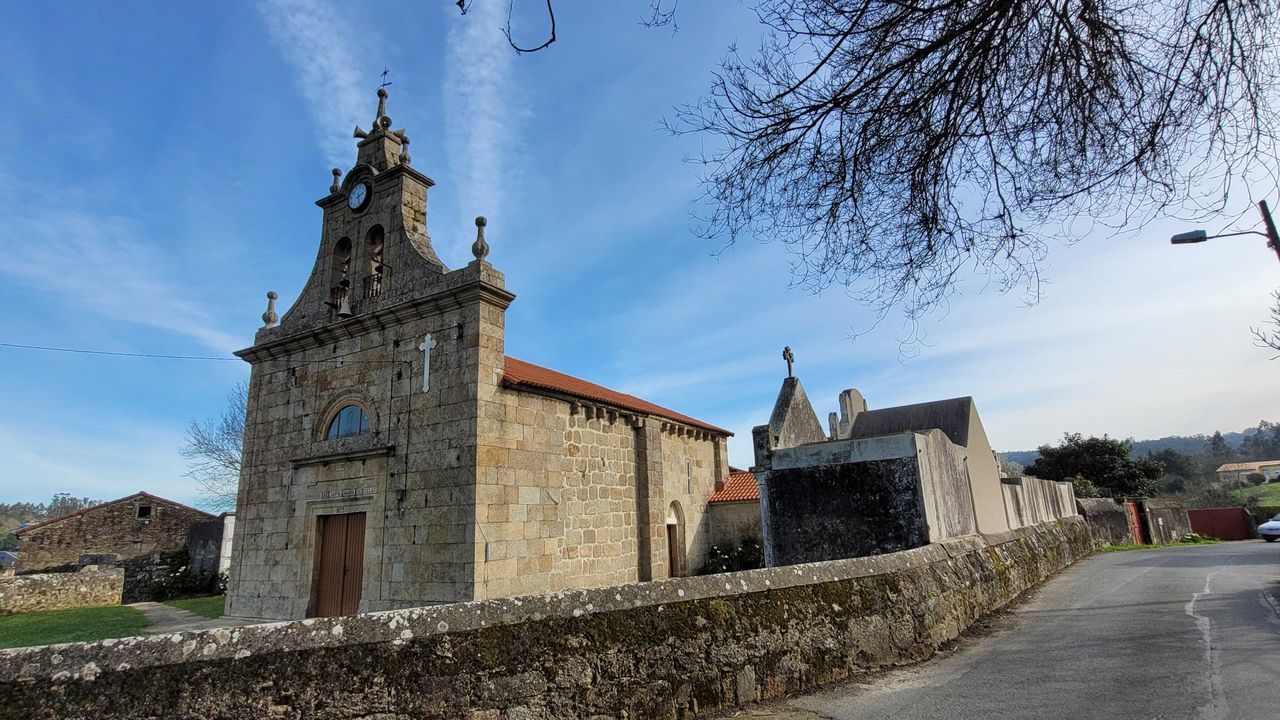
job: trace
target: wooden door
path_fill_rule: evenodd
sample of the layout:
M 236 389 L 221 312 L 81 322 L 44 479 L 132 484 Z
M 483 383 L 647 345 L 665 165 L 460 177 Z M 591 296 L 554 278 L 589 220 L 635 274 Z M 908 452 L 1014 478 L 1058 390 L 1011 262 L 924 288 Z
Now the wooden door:
M 361 595 L 365 526 L 365 513 L 320 516 L 318 529 L 319 541 L 318 576 L 313 604 L 315 616 L 336 616 L 353 614 L 357 612 Z
M 682 534 L 678 525 L 667 524 L 668 568 L 670 577 L 680 577 L 685 575 L 685 555 Z

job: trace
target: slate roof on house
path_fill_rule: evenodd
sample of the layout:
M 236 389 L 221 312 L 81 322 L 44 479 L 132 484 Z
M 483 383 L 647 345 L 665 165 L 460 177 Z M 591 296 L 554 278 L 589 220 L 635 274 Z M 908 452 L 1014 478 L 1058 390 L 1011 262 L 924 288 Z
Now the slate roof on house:
M 0 551 L 0 567 L 8 568 L 13 566 L 19 558 L 17 553 L 10 551 Z
M 101 504 L 92 506 L 67 515 L 62 516 L 24 527 L 15 531 L 15 536 L 21 536 L 38 529 L 73 518 L 79 518 L 88 513 L 141 497 L 164 503 L 207 515 L 211 521 L 217 517 L 181 503 L 156 496 L 141 490 L 140 492 Z
M 973 398 L 967 396 L 956 398 L 859 412 L 855 417 L 851 433 L 851 438 L 867 438 L 906 432 L 921 432 L 939 428 L 955 445 L 968 447 Z
M 612 390 L 596 384 L 508 356 L 505 360 L 503 383 L 511 387 L 526 387 L 552 391 L 640 413 L 664 418 L 727 436 L 734 434 L 729 431 L 631 395 Z
M 1227 463 L 1219 466 L 1215 472 L 1230 472 L 1257 471 L 1264 467 L 1280 465 L 1280 460 L 1269 460 L 1265 461 L 1236 463 Z
M 753 472 L 747 471 L 731 470 L 725 483 L 722 488 L 714 492 L 709 498 L 709 503 L 751 501 L 759 502 L 759 489 Z

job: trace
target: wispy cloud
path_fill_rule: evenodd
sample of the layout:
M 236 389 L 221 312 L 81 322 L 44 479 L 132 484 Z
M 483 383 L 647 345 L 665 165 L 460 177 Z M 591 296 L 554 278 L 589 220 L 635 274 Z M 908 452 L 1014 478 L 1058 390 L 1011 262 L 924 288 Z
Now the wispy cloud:
M 0 273 L 38 293 L 46 302 L 59 303 L 102 318 L 159 329 L 192 339 L 216 351 L 226 353 L 243 345 L 244 337 L 219 330 L 216 315 L 191 292 L 163 254 L 155 250 L 157 243 L 136 223 L 127 218 L 91 214 L 76 210 L 52 212 L 46 209 L 27 216 L 20 213 L 9 215 L 7 239 L 0 242 Z M 20 250 L 9 243 L 19 238 L 24 239 Z
M 104 423 L 92 432 L 69 431 L 60 424 L 36 426 L 21 424 L 0 424 L 0 452 L 6 459 L 0 479 L 6 486 L 6 500 L 47 501 L 56 491 L 108 501 L 142 489 L 183 503 L 197 500 L 193 483 L 184 475 L 186 468 L 176 450 L 182 442 L 181 432 L 131 423 Z
M 348 39 L 352 36 L 350 19 L 341 16 L 337 8 L 324 0 L 261 0 L 259 9 L 270 33 L 287 61 L 297 72 L 297 86 L 308 102 L 322 147 L 334 167 L 348 167 L 355 156 L 350 129 L 362 121 L 367 127 L 373 116 L 372 94 L 363 90 L 358 62 Z M 361 36 L 372 42 L 368 29 L 362 29 Z
M 459 211 L 462 215 L 496 213 L 508 201 L 507 190 L 514 174 L 514 163 L 510 161 L 517 129 L 519 103 L 511 81 L 515 56 L 499 30 L 506 22 L 506 4 L 498 0 L 474 0 L 466 16 L 455 22 L 447 37 L 444 86 L 447 127 L 453 177 L 459 188 Z

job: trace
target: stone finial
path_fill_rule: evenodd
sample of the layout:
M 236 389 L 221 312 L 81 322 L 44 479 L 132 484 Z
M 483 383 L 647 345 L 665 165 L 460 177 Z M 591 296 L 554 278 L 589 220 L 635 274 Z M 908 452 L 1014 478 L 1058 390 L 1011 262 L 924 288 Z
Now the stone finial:
M 377 111 L 375 118 L 375 126 L 379 125 L 379 120 L 385 116 L 386 112 L 386 101 L 388 97 L 388 94 L 385 88 L 380 87 L 377 91 L 377 95 L 379 99 Z
M 789 346 L 785 346 L 782 355 L 787 365 L 788 378 L 793 377 L 793 364 L 795 360 L 793 352 Z
M 330 192 L 335 193 L 339 192 L 341 188 L 340 179 L 342 172 L 339 168 L 333 168 L 331 172 L 333 176 L 333 182 L 330 187 Z
M 489 252 L 489 247 L 484 236 L 484 229 L 488 223 L 484 216 L 478 216 L 475 220 L 475 224 L 477 228 L 477 237 L 472 247 L 473 254 L 477 260 L 484 260 L 487 256 Z
M 409 138 L 401 130 L 399 134 L 402 141 L 402 147 L 399 159 L 400 164 L 407 165 L 411 164 L 411 158 L 408 152 L 408 147 L 410 142 Z
M 275 326 L 278 320 L 278 315 L 275 309 L 275 302 L 279 295 L 274 291 L 268 291 L 267 295 L 268 303 L 267 308 L 262 317 L 264 324 L 263 328 L 269 328 Z

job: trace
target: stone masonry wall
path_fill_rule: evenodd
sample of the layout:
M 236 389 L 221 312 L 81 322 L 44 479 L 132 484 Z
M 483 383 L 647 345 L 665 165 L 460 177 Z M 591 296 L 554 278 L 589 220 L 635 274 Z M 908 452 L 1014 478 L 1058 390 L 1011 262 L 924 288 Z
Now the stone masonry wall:
M 692 572 L 703 565 L 710 542 L 705 507 L 723 465 L 723 440 L 681 433 L 676 425 L 651 417 L 641 419 L 573 400 L 498 386 L 480 408 L 476 520 L 478 551 L 477 598 L 487 598 L 616 585 L 641 580 L 646 558 L 654 556 L 647 567 L 657 578 L 667 576 L 665 523 L 673 502 L 684 519 L 686 566 Z M 648 454 L 655 454 L 653 465 L 641 460 Z M 658 475 L 652 489 L 648 488 L 650 475 Z
M 33 529 L 20 535 L 22 553 L 17 568 L 17 573 L 30 573 L 76 565 L 82 554 L 116 554 L 122 560 L 160 552 L 178 551 L 185 546 L 190 526 L 213 519 L 209 514 L 147 495 L 137 495 L 105 504 Z M 151 512 L 148 519 L 137 518 L 139 506 L 150 506 Z
M 118 568 L 105 569 L 86 569 L 79 572 L 36 574 L 11 577 L 0 577 L 0 616 L 28 612 L 120 604 L 125 570 Z
M 372 614 L 0 652 L 0 719 L 81 718 L 260 718 L 335 720 L 481 719 L 627 717 L 632 720 L 683 718 L 810 689 L 869 670 L 923 659 L 978 619 L 1091 551 L 1092 541 L 1084 521 L 1077 517 L 993 536 L 969 536 L 888 555 L 521 598 L 512 598 Z

